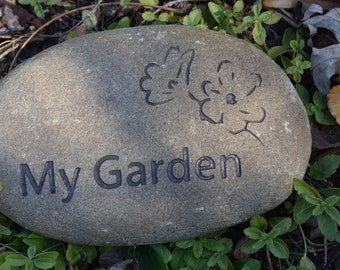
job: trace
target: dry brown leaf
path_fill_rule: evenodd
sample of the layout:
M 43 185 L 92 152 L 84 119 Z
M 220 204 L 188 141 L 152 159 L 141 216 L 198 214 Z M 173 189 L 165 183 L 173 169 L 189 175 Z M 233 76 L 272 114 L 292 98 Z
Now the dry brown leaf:
M 338 7 L 340 7 L 340 5 L 339 0 L 263 0 L 263 4 L 265 7 L 274 8 L 283 8 L 288 9 L 295 8 L 298 3 L 299 2 L 311 4 L 314 3 L 314 4 L 318 4 L 327 10 Z
M 340 85 L 336 85 L 330 90 L 327 96 L 328 98 L 328 106 L 331 113 L 335 118 L 338 124 L 340 125 Z

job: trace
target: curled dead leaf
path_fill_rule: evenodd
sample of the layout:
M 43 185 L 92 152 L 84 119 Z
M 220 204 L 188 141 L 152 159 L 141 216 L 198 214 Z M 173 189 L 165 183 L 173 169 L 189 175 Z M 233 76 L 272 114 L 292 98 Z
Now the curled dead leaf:
M 282 8 L 289 9 L 294 8 L 297 6 L 298 2 L 301 2 L 305 4 L 309 4 L 313 3 L 318 4 L 323 7 L 323 8 L 328 10 L 334 8 L 339 7 L 340 5 L 338 1 L 339 0 L 263 0 L 263 4 L 265 7 L 274 8 Z
M 311 59 L 311 68 L 314 82 L 317 87 L 321 93 L 326 94 L 329 92 L 330 86 L 330 80 L 333 75 L 340 74 L 340 43 L 338 44 L 332 45 L 321 49 L 313 48 Z
M 327 96 L 328 100 L 328 106 L 331 113 L 335 118 L 338 124 L 340 125 L 340 85 L 336 85 L 330 90 Z

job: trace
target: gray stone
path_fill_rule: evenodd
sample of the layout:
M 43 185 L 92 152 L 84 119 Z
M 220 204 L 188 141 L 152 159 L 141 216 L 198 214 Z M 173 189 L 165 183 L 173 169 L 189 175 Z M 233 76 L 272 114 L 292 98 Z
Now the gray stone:
M 293 178 L 303 177 L 309 159 L 311 142 L 308 121 L 302 104 L 288 78 L 274 62 L 257 49 L 239 40 L 213 31 L 177 26 L 153 26 L 101 32 L 70 40 L 47 50 L 22 64 L 1 81 L 0 89 L 0 177 L 4 187 L 0 195 L 0 211 L 24 227 L 47 236 L 71 242 L 95 245 L 134 245 L 164 242 L 199 236 L 249 219 L 252 215 L 266 212 L 282 203 L 291 194 Z

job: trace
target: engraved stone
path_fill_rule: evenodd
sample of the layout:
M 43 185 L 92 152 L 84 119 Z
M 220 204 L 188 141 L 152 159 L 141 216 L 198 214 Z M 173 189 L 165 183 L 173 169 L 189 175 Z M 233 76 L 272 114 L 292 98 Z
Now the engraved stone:
M 291 194 L 293 178 L 303 177 L 309 159 L 311 142 L 308 122 L 304 108 L 291 83 L 282 70 L 262 52 L 240 40 L 213 31 L 177 26 L 151 26 L 109 31 L 87 35 L 67 41 L 43 52 L 20 65 L 0 82 L 0 181 L 4 182 L 0 196 L 0 211 L 24 227 L 47 236 L 71 242 L 95 245 L 134 245 L 173 241 L 198 236 L 245 221 L 255 214 L 261 214 L 281 204 Z

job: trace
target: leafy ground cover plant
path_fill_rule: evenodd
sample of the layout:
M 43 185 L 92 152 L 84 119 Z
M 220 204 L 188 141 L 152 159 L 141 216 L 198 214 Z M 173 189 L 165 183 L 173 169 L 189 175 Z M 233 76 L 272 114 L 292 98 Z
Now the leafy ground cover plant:
M 275 60 L 285 69 L 286 73 L 292 77 L 294 81 L 298 83 L 301 82 L 301 76 L 305 73 L 303 72 L 311 67 L 310 58 L 308 54 L 304 51 L 305 47 L 305 41 L 303 40 L 301 35 L 298 31 L 291 28 L 287 28 L 283 34 L 282 45 L 274 46 L 267 51 L 267 53 L 271 58 Z
M 32 233 L 20 227 L 4 217 L 0 215 L 0 270 L 34 269 L 81 270 L 90 269 L 141 270 L 238 269 L 246 270 L 269 269 L 309 270 L 320 269 L 335 269 L 340 240 L 339 234 L 340 178 L 339 166 L 340 162 L 339 153 L 334 148 L 332 154 L 322 149 L 314 149 L 310 167 L 304 179 L 296 179 L 294 183 L 294 193 L 283 205 L 272 211 L 261 216 L 255 216 L 246 224 L 207 236 L 165 244 L 135 247 L 94 247 L 61 242 Z M 336 127 L 334 120 L 329 114 L 327 98 L 310 85 L 310 59 L 305 40 L 297 29 L 286 26 L 282 35 L 276 27 L 281 17 L 276 11 L 263 9 L 261 1 L 227 1 L 192 2 L 179 0 L 171 2 L 163 2 L 156 0 L 141 0 L 137 2 L 122 0 L 118 4 L 104 3 L 100 1 L 95 4 L 89 1 L 80 1 L 18 0 L 25 8 L 50 25 L 39 38 L 47 43 L 52 42 L 46 35 L 71 38 L 89 31 L 120 28 L 146 24 L 159 24 L 174 23 L 205 28 L 233 35 L 252 43 L 264 51 L 281 66 L 292 80 L 305 106 L 313 125 Z M 269 30 L 276 32 L 282 39 L 281 44 L 270 48 L 267 44 Z M 5 74 L 13 57 L 9 54 L 3 54 L 0 47 L 0 53 L 10 59 L 0 63 L 1 71 Z M 236 238 L 227 232 L 236 229 L 242 235 Z M 57 12 L 74 12 L 64 16 L 53 18 Z M 245 235 L 248 239 L 241 248 L 237 247 Z M 81 9 L 74 8 L 75 4 L 84 5 Z M 99 9 L 105 5 L 105 12 Z M 236 256 L 236 250 L 243 255 Z M 37 43 L 34 48 L 41 49 Z M 10 40 L 9 44 L 16 48 Z

